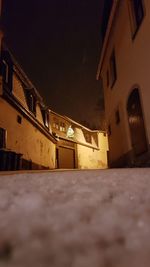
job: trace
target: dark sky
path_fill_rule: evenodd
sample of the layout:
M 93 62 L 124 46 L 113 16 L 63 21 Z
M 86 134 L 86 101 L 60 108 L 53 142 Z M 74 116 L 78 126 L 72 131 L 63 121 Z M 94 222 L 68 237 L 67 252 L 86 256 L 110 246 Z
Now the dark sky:
M 46 104 L 53 110 L 63 115 L 66 115 L 80 122 L 84 120 L 90 123 L 91 127 L 94 123 L 98 128 L 100 124 L 100 112 L 97 108 L 97 103 L 100 102 L 101 94 L 101 85 L 99 81 L 96 81 L 96 73 L 100 54 L 101 32 L 100 34 L 103 4 L 104 0 L 13 0 L 4 0 L 3 11 L 3 20 L 5 40 L 8 46 L 28 76 L 37 88 L 44 99 Z

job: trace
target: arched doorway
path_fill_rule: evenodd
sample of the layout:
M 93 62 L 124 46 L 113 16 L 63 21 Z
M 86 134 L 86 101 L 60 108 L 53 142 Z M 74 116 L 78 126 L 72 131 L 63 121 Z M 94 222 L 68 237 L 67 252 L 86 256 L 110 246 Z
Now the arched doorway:
M 137 88 L 131 92 L 131 93 L 128 99 L 127 106 L 128 118 L 130 131 L 131 135 L 131 139 L 134 155 L 137 156 L 147 151 L 147 144 L 145 128 L 144 123 L 143 115 L 140 98 L 139 92 Z

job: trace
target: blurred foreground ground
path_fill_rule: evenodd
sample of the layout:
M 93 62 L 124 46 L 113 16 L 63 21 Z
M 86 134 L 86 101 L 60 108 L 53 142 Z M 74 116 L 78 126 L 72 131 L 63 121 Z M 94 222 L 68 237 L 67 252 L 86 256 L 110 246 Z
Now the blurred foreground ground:
M 150 168 L 144 169 L 114 169 L 110 170 L 76 171 L 42 172 L 2 175 L 0 175 L 0 267 L 131 267 L 150 267 Z

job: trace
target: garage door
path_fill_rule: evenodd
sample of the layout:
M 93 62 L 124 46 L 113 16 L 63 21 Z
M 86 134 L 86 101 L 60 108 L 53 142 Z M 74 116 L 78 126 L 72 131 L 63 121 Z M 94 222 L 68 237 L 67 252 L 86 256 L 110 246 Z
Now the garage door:
M 58 155 L 58 168 L 64 168 L 71 169 L 75 168 L 75 153 L 73 149 L 66 148 L 62 147 L 59 147 L 57 153 L 58 153 L 57 157 Z

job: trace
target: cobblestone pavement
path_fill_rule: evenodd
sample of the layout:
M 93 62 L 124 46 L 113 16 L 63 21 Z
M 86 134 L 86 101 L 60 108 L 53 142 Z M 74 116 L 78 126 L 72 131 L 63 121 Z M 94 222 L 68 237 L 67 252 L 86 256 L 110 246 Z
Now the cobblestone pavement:
M 140 169 L 122 169 L 78 171 L 40 172 L 0 175 L 0 267 L 150 267 L 150 168 Z

